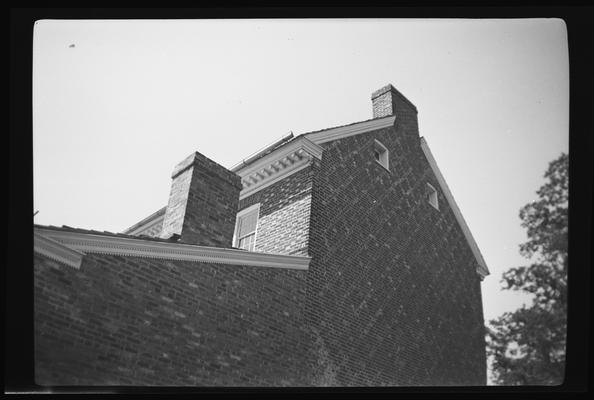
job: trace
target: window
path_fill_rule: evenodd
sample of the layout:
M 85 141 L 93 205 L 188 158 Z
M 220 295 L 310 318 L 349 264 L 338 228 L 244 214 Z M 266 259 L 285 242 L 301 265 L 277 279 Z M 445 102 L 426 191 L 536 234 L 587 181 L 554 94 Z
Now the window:
M 389 153 L 386 147 L 380 142 L 376 140 L 374 142 L 374 156 L 375 160 L 387 170 L 389 171 Z
M 259 214 L 259 204 L 256 204 L 241 211 L 237 214 L 235 231 L 233 243 L 234 247 L 250 251 L 254 251 L 255 245 L 257 225 Z
M 438 205 L 438 200 L 437 191 L 431 184 L 427 183 L 427 196 L 429 204 L 431 204 L 435 209 L 439 210 Z

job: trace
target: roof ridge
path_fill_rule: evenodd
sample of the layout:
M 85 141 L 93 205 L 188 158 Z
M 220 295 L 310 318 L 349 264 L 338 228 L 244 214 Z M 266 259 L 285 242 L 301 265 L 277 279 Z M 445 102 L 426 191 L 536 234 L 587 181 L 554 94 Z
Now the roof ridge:
M 153 219 L 154 219 L 160 216 L 160 214 L 165 214 L 167 206 L 163 206 L 158 210 L 154 212 L 140 221 L 129 227 L 123 230 L 122 233 L 124 233 L 132 231 Z
M 381 117 L 368 119 L 366 120 L 353 122 L 348 124 L 329 127 L 320 130 L 312 131 L 305 132 L 292 137 L 285 141 L 280 141 L 277 146 L 271 147 L 264 147 L 261 151 L 261 153 L 254 153 L 244 160 L 248 160 L 249 158 L 253 158 L 249 162 L 242 165 L 242 161 L 238 163 L 231 168 L 231 170 L 236 169 L 241 169 L 237 167 L 243 168 L 254 163 L 256 161 L 267 155 L 288 144 L 298 139 L 306 136 L 311 134 L 318 133 L 334 129 L 347 127 L 350 126 L 375 120 L 379 120 L 389 118 L 394 116 L 392 115 Z
M 366 120 L 358 121 L 351 123 L 343 125 L 340 125 L 322 129 L 319 130 L 306 132 L 298 135 L 297 137 L 301 137 L 302 136 L 325 131 L 338 128 L 341 128 L 354 125 L 361 123 L 369 122 L 375 120 L 385 119 L 387 118 L 394 117 L 394 115 L 389 115 L 387 116 L 375 118 L 371 118 Z

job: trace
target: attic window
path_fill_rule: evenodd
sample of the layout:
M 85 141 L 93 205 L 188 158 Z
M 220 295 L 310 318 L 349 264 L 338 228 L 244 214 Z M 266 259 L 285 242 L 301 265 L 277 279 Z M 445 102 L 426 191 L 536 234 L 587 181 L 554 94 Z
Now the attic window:
M 386 147 L 380 142 L 376 140 L 374 142 L 374 157 L 376 161 L 377 162 L 383 167 L 387 170 L 389 171 L 389 153 Z
M 241 211 L 237 214 L 235 231 L 233 243 L 234 247 L 250 251 L 254 251 L 255 248 L 257 224 L 259 215 L 259 204 L 256 204 Z
M 438 200 L 437 191 L 431 184 L 427 183 L 427 197 L 429 204 L 435 208 L 435 209 L 439 210 L 438 204 Z

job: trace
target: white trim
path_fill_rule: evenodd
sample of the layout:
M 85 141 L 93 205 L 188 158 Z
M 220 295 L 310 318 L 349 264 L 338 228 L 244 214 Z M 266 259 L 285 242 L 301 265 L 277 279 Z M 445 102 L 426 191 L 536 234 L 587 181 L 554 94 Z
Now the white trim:
M 389 116 L 335 128 L 331 128 L 323 131 L 307 133 L 279 147 L 275 150 L 247 165 L 242 162 L 235 166 L 230 170 L 241 176 L 244 187 L 240 193 L 240 199 L 245 198 L 293 174 L 310 165 L 312 158 L 322 159 L 323 148 L 319 144 L 395 125 L 396 116 Z M 259 153 L 265 153 L 270 146 Z M 260 155 L 257 154 L 249 158 L 256 158 Z
M 430 195 L 431 196 L 428 200 L 429 204 L 432 206 L 437 210 L 439 210 L 439 204 L 437 195 L 437 191 L 434 186 L 427 182 L 427 187 L 428 185 L 432 192 Z M 433 202 L 434 200 L 435 204 Z
M 278 175 L 275 175 L 269 179 L 262 181 L 257 184 L 248 187 L 241 190 L 239 198 L 241 200 L 289 176 L 311 165 L 311 160 L 303 160 L 305 161 L 294 164 L 290 167 L 281 171 Z
M 78 251 L 63 244 L 48 237 L 46 237 L 34 231 L 34 251 L 56 261 L 63 263 L 76 269 L 80 269 L 83 257 L 85 253 Z
M 242 166 L 240 165 L 231 169 L 231 171 L 236 173 L 243 178 L 263 169 L 264 168 L 269 166 L 293 153 L 303 150 L 316 158 L 321 159 L 323 148 L 305 137 L 300 137 L 278 148 L 278 149 L 256 161 L 246 166 Z
M 380 160 L 375 160 L 378 164 L 388 171 L 390 171 L 389 166 L 389 151 L 386 147 L 386 146 L 376 139 L 374 139 L 374 153 L 378 147 L 379 148 L 383 151 L 380 153 Z M 383 162 L 384 160 L 385 162 L 385 166 Z
M 260 154 L 262 154 L 269 150 L 274 148 L 278 146 L 283 143 L 287 142 L 291 139 L 293 139 L 293 133 L 291 132 L 290 134 L 274 142 L 255 152 L 230 168 L 230 170 L 234 172 L 239 169 L 243 166 L 249 165 L 252 161 L 258 158 Z
M 257 192 L 299 171 L 309 165 L 313 158 L 321 159 L 323 148 L 317 145 L 304 137 L 300 137 L 286 144 L 269 154 L 255 161 L 251 164 L 241 167 L 237 167 L 233 169 L 242 179 L 243 188 L 240 193 L 240 200 Z
M 372 131 L 395 125 L 396 116 L 388 116 L 390 117 L 380 118 L 335 128 L 331 128 L 323 131 L 304 134 L 306 137 L 316 144 L 320 144 Z
M 477 272 L 481 277 L 481 279 L 490 274 L 485 261 L 476 242 L 475 241 L 456 203 L 452 194 L 449 189 L 445 180 L 441 173 L 424 137 L 420 137 L 420 141 L 421 147 L 440 185 L 441 189 L 461 228 L 472 251 L 476 259 L 479 266 Z
M 238 238 L 237 237 L 237 233 L 239 226 L 239 219 L 245 215 L 250 213 L 256 210 L 258 214 L 256 223 L 256 227 L 254 233 L 254 250 L 255 247 L 260 216 L 259 211 L 260 207 L 260 203 L 257 203 L 242 210 L 237 213 L 235 226 L 232 243 L 234 247 L 237 247 L 238 243 L 236 243 Z
M 122 233 L 130 235 L 136 235 L 141 232 L 152 229 L 155 225 L 161 224 L 161 226 L 162 226 L 165 215 L 166 214 L 162 214 L 140 226 L 131 231 L 127 230 Z
M 295 256 L 250 252 L 242 250 L 201 246 L 177 243 L 170 243 L 157 241 L 90 234 L 86 233 L 62 231 L 42 228 L 35 228 L 34 232 L 48 239 L 52 240 L 79 252 L 117 255 L 150 258 L 236 265 L 304 270 L 308 269 L 311 258 L 303 256 Z

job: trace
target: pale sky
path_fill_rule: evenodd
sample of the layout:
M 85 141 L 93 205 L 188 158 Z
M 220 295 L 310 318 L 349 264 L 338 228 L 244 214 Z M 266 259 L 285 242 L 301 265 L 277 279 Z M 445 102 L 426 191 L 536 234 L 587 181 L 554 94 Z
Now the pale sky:
M 173 166 L 196 150 L 228 168 L 259 149 L 292 131 L 295 135 L 372 118 L 370 94 L 390 82 L 418 107 L 420 135 L 425 137 L 492 274 L 482 282 L 485 321 L 518 307 L 524 298 L 499 289 L 501 274 L 507 269 L 529 263 L 519 255 L 518 247 L 527 237 L 520 225 L 519 208 L 536 198 L 536 191 L 544 182 L 543 175 L 549 162 L 568 150 L 569 72 L 566 26 L 560 19 L 456 20 L 367 19 L 311 20 L 43 20 L 36 23 L 34 33 L 33 93 L 34 209 L 39 210 L 34 223 L 120 232 L 167 204 Z

